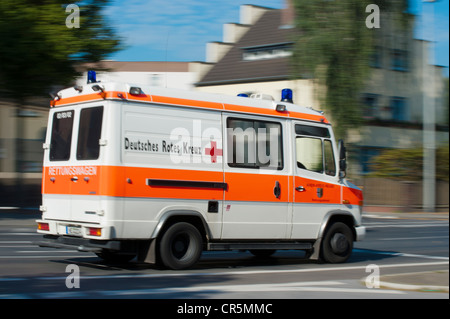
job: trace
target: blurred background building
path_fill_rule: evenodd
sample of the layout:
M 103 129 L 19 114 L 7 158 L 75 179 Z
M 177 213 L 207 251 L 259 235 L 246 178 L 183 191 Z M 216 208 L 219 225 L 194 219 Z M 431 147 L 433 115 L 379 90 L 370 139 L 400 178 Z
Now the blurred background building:
M 422 147 L 424 93 L 435 102 L 436 131 L 435 137 L 437 146 L 448 145 L 448 99 L 444 98 L 445 84 L 442 67 L 422 62 L 428 60 L 426 47 L 431 43 L 413 37 L 413 23 L 402 31 L 385 15 L 382 31 L 370 62 L 371 74 L 364 90 L 360 93 L 365 125 L 359 130 L 352 131 L 347 141 L 350 159 L 350 177 L 358 185 L 364 187 L 365 205 L 390 207 L 396 209 L 420 209 L 422 205 L 422 183 L 371 177 L 371 161 L 385 149 L 409 149 Z M 318 90 L 322 90 L 313 79 L 295 79 L 290 66 L 295 32 L 293 8 L 288 0 L 287 7 L 281 10 L 249 5 L 241 5 L 239 22 L 223 24 L 223 41 L 206 43 L 206 62 L 136 62 L 104 61 L 99 65 L 89 67 L 108 70 L 97 73 L 97 79 L 104 82 L 109 81 L 131 82 L 147 85 L 183 89 L 194 89 L 198 91 L 234 95 L 241 93 L 262 93 L 271 95 L 276 99 L 280 99 L 281 89 L 290 88 L 294 91 L 294 103 L 323 110 L 317 96 Z M 16 107 L 9 100 L 0 101 L 0 193 L 1 205 L 38 206 L 40 202 L 40 184 L 43 150 L 48 110 L 48 101 L 37 100 L 27 105 L 18 113 Z M 449 190 L 448 181 L 439 181 L 436 190 L 436 207 L 445 209 L 449 207 Z M 17 122 L 19 118 L 24 120 L 25 131 L 21 139 L 17 137 Z M 19 142 L 23 143 L 23 154 L 18 155 L 15 145 Z M 18 193 L 17 182 L 21 178 L 20 191 L 27 194 L 26 199 Z M 85 83 L 86 75 L 75 80 L 78 84 Z M 432 84 L 424 85 L 425 73 Z M 332 118 L 332 113 L 325 116 Z

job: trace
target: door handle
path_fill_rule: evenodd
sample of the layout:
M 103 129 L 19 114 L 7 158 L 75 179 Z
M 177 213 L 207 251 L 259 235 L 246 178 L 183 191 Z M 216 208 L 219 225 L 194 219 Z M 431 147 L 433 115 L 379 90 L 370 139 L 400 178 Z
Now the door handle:
M 71 181 L 76 182 L 78 181 L 78 177 L 74 176 L 76 177 L 72 177 L 71 180 Z
M 277 199 L 280 198 L 281 192 L 281 190 L 280 185 L 278 181 L 276 181 L 276 183 L 273 192 L 274 190 L 274 194 Z
M 299 192 L 303 192 L 307 190 L 302 186 L 299 186 L 294 189 Z

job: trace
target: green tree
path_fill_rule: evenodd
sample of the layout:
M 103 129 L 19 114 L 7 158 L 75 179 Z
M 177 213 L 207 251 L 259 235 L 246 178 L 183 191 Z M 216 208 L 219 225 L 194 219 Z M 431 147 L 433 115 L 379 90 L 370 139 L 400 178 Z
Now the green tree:
M 0 0 L 0 98 L 12 100 L 17 106 L 17 114 L 21 114 L 21 108 L 31 97 L 46 96 L 56 86 L 68 86 L 81 71 L 80 64 L 88 62 L 98 62 L 119 49 L 121 41 L 107 23 L 102 14 L 102 8 L 107 5 L 108 0 L 87 0 L 79 3 L 79 28 L 70 28 L 66 26 L 66 21 L 72 12 L 66 12 L 68 1 L 54 0 Z M 22 118 L 18 116 L 16 120 L 16 172 L 18 172 L 16 183 L 18 194 L 22 193 L 23 177 L 23 134 L 24 130 Z
M 379 177 L 405 181 L 422 181 L 423 177 L 423 148 L 414 148 L 412 149 L 392 149 L 383 151 L 381 154 L 373 158 L 370 164 L 371 170 L 374 172 L 369 175 L 375 177 Z M 449 181 L 449 145 L 439 147 L 436 151 L 436 180 Z
M 366 25 L 366 20 L 371 13 L 366 12 L 367 5 L 372 4 L 378 5 L 380 13 L 392 12 L 394 17 L 402 17 L 399 21 L 406 23 L 409 15 L 405 14 L 408 4 L 408 0 L 294 0 L 294 4 L 296 16 L 295 25 L 298 30 L 298 35 L 295 40 L 294 53 L 292 61 L 295 72 L 294 77 L 311 77 L 318 81 L 319 86 L 326 89 L 320 90 L 319 97 L 325 108 L 329 111 L 331 116 L 338 124 L 335 128 L 338 137 L 345 137 L 348 129 L 359 127 L 362 123 L 362 111 L 360 105 L 360 94 L 370 71 L 369 63 L 378 29 L 374 28 L 369 29 Z
M 79 3 L 80 15 L 79 28 L 68 28 L 65 23 L 70 13 L 66 12 L 67 1 L 55 0 L 1 0 L 0 8 L 0 96 L 13 98 L 20 106 L 28 97 L 47 95 L 53 85 L 68 85 L 78 73 L 80 63 L 87 62 L 96 62 L 106 57 L 110 54 L 120 49 L 120 40 L 102 16 L 102 8 L 109 2 L 105 0 L 89 0 Z

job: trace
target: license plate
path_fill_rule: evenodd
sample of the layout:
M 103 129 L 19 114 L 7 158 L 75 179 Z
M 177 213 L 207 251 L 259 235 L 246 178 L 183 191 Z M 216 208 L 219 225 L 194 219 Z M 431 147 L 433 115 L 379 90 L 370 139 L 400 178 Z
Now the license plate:
M 66 226 L 66 233 L 67 235 L 78 236 L 82 236 L 82 229 L 81 227 L 71 226 Z

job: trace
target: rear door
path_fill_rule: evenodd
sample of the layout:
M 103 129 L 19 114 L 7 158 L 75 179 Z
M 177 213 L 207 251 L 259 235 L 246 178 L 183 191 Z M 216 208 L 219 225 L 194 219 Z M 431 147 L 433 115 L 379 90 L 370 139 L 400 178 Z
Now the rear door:
M 77 119 L 76 143 L 73 147 L 74 165 L 70 176 L 71 192 L 71 220 L 86 222 L 99 222 L 101 208 L 99 194 L 100 165 L 102 161 L 100 141 L 102 134 L 104 111 L 104 106 L 83 107 L 78 113 Z
M 95 106 L 91 107 L 74 107 L 55 111 L 52 116 L 50 135 L 48 142 L 49 148 L 45 155 L 42 186 L 43 204 L 46 208 L 45 218 L 70 221 L 99 222 L 99 217 L 98 213 L 100 209 L 99 190 L 100 164 L 102 160 L 99 141 L 102 135 L 103 121 L 103 106 Z
M 51 113 L 50 119 L 47 142 L 48 147 L 44 159 L 44 166 L 42 183 L 43 205 L 46 209 L 45 215 L 47 219 L 71 220 L 71 200 L 72 184 L 70 181 L 70 161 L 72 153 L 73 133 L 75 120 L 75 110 L 67 108 Z

